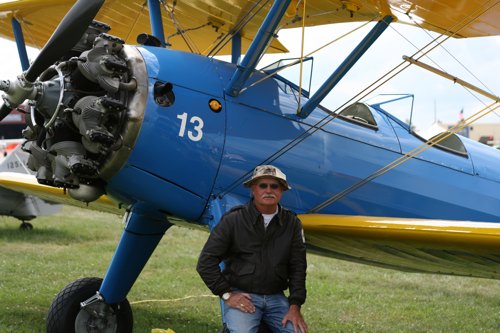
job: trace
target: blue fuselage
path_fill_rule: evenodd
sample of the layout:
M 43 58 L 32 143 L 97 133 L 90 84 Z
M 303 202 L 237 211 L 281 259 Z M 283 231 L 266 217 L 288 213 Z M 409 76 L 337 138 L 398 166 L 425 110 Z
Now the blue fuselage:
M 210 199 L 222 192 L 229 206 L 247 201 L 251 193 L 241 184 L 254 167 L 265 162 L 277 165 L 286 173 L 293 189 L 283 195 L 283 204 L 299 213 L 304 213 L 369 176 L 423 143 L 402 124 L 383 111 L 369 107 L 377 126 L 369 126 L 340 117 L 334 119 L 297 144 L 289 144 L 315 127 L 318 122 L 331 114 L 325 108 L 317 108 L 305 119 L 297 116 L 297 92 L 284 82 L 272 77 L 251 87 L 236 97 L 227 96 L 224 90 L 235 69 L 235 65 L 204 57 L 171 50 L 144 47 L 139 48 L 147 67 L 149 89 L 144 118 L 138 138 L 126 164 L 108 183 L 107 192 L 127 203 L 147 202 L 164 212 L 193 222 L 206 223 L 204 212 Z M 319 212 L 334 214 L 429 218 L 484 221 L 500 221 L 500 173 L 494 167 L 500 163 L 500 152 L 461 137 L 467 154 L 457 154 L 447 150 L 433 147 L 367 183 L 324 208 Z M 170 107 L 161 106 L 155 102 L 152 92 L 156 82 L 172 82 L 175 101 Z M 266 76 L 261 72 L 254 72 L 246 86 Z M 214 100 L 222 105 L 221 110 L 213 110 L 209 104 Z M 308 99 L 302 96 L 303 103 Z

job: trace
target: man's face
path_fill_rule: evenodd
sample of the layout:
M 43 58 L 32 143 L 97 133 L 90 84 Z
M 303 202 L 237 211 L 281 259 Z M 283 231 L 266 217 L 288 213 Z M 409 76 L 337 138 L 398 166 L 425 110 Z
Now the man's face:
M 251 186 L 255 204 L 258 209 L 261 208 L 268 210 L 271 209 L 274 211 L 281 198 L 283 192 L 283 188 L 277 180 L 273 178 L 265 178 L 265 177 L 258 180 Z

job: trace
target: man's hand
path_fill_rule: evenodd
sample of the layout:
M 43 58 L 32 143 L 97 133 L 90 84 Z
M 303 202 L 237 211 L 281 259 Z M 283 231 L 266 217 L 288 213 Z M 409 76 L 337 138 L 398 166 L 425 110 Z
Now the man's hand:
M 285 327 L 288 321 L 292 322 L 294 328 L 294 332 L 297 333 L 307 333 L 308 331 L 307 326 L 304 320 L 300 311 L 300 307 L 298 305 L 292 304 L 289 309 L 288 313 L 285 316 L 282 321 L 282 326 Z
M 256 309 L 251 300 L 251 298 L 250 294 L 246 293 L 244 293 L 232 292 L 231 295 L 227 301 L 225 301 L 225 304 L 237 309 L 238 309 L 243 312 L 254 313 Z

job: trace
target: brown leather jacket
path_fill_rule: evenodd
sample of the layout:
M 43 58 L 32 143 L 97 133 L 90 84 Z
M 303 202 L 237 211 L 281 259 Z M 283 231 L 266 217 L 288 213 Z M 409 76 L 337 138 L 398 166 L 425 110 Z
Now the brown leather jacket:
M 305 285 L 307 262 L 301 222 L 294 213 L 280 206 L 277 215 L 273 217 L 267 229 L 264 228 L 263 218 L 254 205 L 252 200 L 248 204 L 235 207 L 223 216 L 218 224 L 211 233 L 201 253 L 198 261 L 197 270 L 204 282 L 215 295 L 221 295 L 226 292 L 236 289 L 251 293 L 264 294 L 274 294 L 289 288 L 289 304 L 302 305 L 306 300 L 306 289 Z M 225 267 L 221 273 L 219 265 L 223 260 Z

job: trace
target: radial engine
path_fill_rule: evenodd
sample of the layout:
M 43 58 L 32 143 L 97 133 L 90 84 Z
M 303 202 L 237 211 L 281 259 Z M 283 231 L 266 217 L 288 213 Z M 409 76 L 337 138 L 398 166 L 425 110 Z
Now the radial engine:
M 106 181 L 122 166 L 134 144 L 145 108 L 147 90 L 146 75 L 146 70 L 142 58 L 136 48 L 124 45 L 124 41 L 107 33 L 111 28 L 107 25 L 94 20 L 78 43 L 58 61 L 43 72 L 34 83 L 27 102 L 27 127 L 22 134 L 27 140 L 24 149 L 30 153 L 27 167 L 36 172 L 36 177 L 39 183 L 52 186 L 65 188 L 73 198 L 87 202 L 91 202 L 104 194 Z M 21 75 L 16 82 L 1 81 L 0 88 L 8 93 L 15 94 L 15 86 L 20 86 Z

